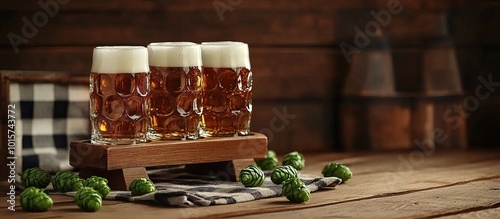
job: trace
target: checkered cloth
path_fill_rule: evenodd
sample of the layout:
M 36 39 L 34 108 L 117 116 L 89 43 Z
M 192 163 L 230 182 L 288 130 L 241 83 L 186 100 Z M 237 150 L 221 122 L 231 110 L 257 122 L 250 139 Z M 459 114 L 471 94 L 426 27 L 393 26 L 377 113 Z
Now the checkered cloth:
M 157 191 L 155 192 L 140 196 L 132 196 L 130 191 L 123 191 L 113 190 L 104 198 L 108 200 L 116 200 L 134 202 L 145 204 L 158 203 L 168 206 L 187 207 L 218 205 L 247 202 L 267 198 L 278 197 L 282 195 L 282 186 L 274 184 L 270 179 L 271 171 L 264 171 L 266 177 L 262 186 L 258 187 L 246 187 L 239 182 L 223 181 L 217 180 L 212 176 L 205 176 L 189 174 L 183 171 L 183 166 L 172 167 L 148 171 L 148 175 L 155 185 Z M 340 184 L 342 180 L 336 177 L 320 177 L 312 175 L 299 173 L 299 178 L 305 183 L 307 188 L 311 193 L 328 188 L 332 188 Z M 51 182 L 45 190 L 49 194 L 59 194 L 71 196 L 75 196 L 76 192 L 61 193 L 54 191 Z M 19 173 L 16 177 L 16 188 L 24 190 L 24 186 L 21 182 L 21 176 Z M 286 201 L 285 196 L 282 201 Z
M 111 191 L 106 197 L 106 199 L 127 201 L 145 203 L 155 202 L 170 206 L 186 207 L 218 205 L 246 202 L 261 199 L 281 196 L 283 186 L 272 183 L 270 179 L 271 171 L 265 171 L 266 177 L 264 184 L 260 187 L 246 187 L 239 182 L 220 181 L 216 180 L 212 177 L 195 175 L 184 173 L 179 169 L 178 174 L 172 173 L 176 169 L 164 169 L 159 172 L 153 173 L 149 173 L 149 177 L 154 181 L 157 192 L 152 193 L 141 196 L 131 196 L 130 191 Z M 310 192 L 314 192 L 327 187 L 334 187 L 341 183 L 341 179 L 334 177 L 318 177 L 304 174 L 300 174 L 300 178 L 307 186 Z M 70 192 L 67 195 L 75 196 L 75 192 Z M 166 172 L 169 179 L 162 177 Z M 285 197 L 282 198 L 286 201 Z
M 31 167 L 39 167 L 50 172 L 56 172 L 62 170 L 67 170 L 72 168 L 69 164 L 69 143 L 75 140 L 86 139 L 90 138 L 89 106 L 89 101 L 88 86 L 82 85 L 59 85 L 46 83 L 34 84 L 10 83 L 10 103 L 16 105 L 16 157 L 22 157 L 21 165 L 16 165 L 19 172 Z

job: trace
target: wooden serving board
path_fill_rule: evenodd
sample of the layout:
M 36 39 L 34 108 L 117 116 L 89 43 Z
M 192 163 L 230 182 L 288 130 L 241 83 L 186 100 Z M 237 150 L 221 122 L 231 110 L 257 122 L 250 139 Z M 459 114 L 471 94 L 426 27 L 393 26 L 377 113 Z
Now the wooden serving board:
M 252 133 L 248 136 L 226 137 L 208 137 L 196 140 L 171 140 L 153 141 L 146 143 L 131 145 L 103 145 L 91 144 L 89 140 L 75 141 L 70 143 L 70 165 L 80 169 L 80 177 L 85 178 L 94 175 L 103 176 L 108 178 L 110 187 L 116 189 L 126 190 L 133 179 L 140 177 L 147 177 L 145 167 L 156 167 L 172 165 L 186 165 L 186 170 L 192 172 L 200 174 L 214 173 L 226 180 L 237 180 L 240 170 L 246 166 L 254 163 L 254 159 L 265 158 L 267 150 L 267 137 L 259 133 Z M 222 172 L 226 174 L 219 174 Z

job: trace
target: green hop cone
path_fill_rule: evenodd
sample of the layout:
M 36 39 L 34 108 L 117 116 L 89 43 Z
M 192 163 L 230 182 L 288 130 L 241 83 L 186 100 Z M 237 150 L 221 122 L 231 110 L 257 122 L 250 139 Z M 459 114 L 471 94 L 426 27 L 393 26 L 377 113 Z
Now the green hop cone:
M 138 196 L 147 194 L 156 191 L 156 189 L 153 182 L 150 179 L 146 178 L 137 178 L 130 184 L 129 189 L 130 190 L 132 195 L 134 196 Z
M 261 160 L 257 160 L 256 163 L 260 169 L 261 168 L 263 170 L 272 170 L 278 166 L 279 164 L 278 159 L 275 157 L 268 157 L 266 158 Z
M 322 173 L 325 177 L 337 177 L 341 179 L 344 182 L 348 180 L 352 177 L 352 173 L 348 167 L 344 165 L 337 163 L 336 163 L 333 162 L 328 164 L 323 168 Z
M 100 194 L 102 198 L 104 198 L 108 195 L 111 190 L 107 183 L 108 183 L 108 180 L 104 178 L 96 176 L 92 176 L 88 178 L 87 178 L 84 183 L 84 186 L 93 188 L 95 190 Z
M 286 196 L 292 193 L 290 191 L 301 188 L 305 188 L 305 183 L 304 185 L 303 181 L 298 178 L 293 178 L 285 180 L 282 184 L 282 195 Z
M 305 186 L 299 188 L 293 189 L 289 192 L 287 193 L 286 197 L 289 201 L 297 203 L 302 203 L 307 201 L 310 200 L 311 196 L 310 192 Z
M 311 197 L 310 192 L 305 185 L 300 179 L 296 178 L 291 178 L 283 182 L 282 191 L 282 193 L 289 201 L 293 202 L 300 203 L 308 201 Z
M 46 211 L 52 207 L 53 203 L 52 199 L 45 193 L 43 189 L 39 189 L 35 187 L 30 187 L 21 193 L 20 198 L 20 202 L 23 209 L 27 211 L 34 212 L 42 212 Z
M 85 186 L 81 188 L 76 192 L 75 197 L 75 202 L 81 198 L 79 197 L 85 194 L 88 193 L 98 192 L 91 187 L 85 187 Z
M 20 197 L 20 201 L 22 206 L 28 206 L 28 202 L 29 202 L 28 198 L 33 195 L 35 195 L 41 191 L 41 189 L 34 187 L 28 187 L 30 188 L 26 188 L 21 194 Z M 24 207 L 23 208 L 24 210 Z
M 297 178 L 298 174 L 297 170 L 294 167 L 287 165 L 283 166 L 281 166 L 274 169 L 271 175 L 271 181 L 276 184 L 280 184 L 286 180 L 290 178 Z
M 279 164 L 278 160 L 277 155 L 273 150 L 268 150 L 267 153 L 266 158 L 260 160 L 256 160 L 256 162 L 257 166 L 263 170 L 272 170 L 278 166 Z
M 267 156 L 265 157 L 270 158 L 277 158 L 277 153 L 276 152 L 272 150 L 268 150 L 267 152 Z
M 304 168 L 305 164 L 305 160 L 304 155 L 296 151 L 295 151 L 285 155 L 283 159 L 283 165 L 289 165 L 293 167 L 298 170 L 302 170 Z
M 32 168 L 26 169 L 22 174 L 21 178 L 25 188 L 32 187 L 34 187 L 42 189 L 46 188 L 49 184 L 51 180 L 51 176 L 50 175 L 47 171 L 39 169 L 40 168 L 34 167 Z
M 90 187 L 81 187 L 76 193 L 75 198 L 75 202 L 79 208 L 85 211 L 92 212 L 94 212 L 100 209 L 102 205 L 102 201 L 101 194 L 97 191 Z
M 84 181 L 88 182 L 92 181 L 94 182 L 98 182 L 106 184 L 108 183 L 108 180 L 105 178 L 97 176 L 92 176 L 88 178 Z
M 21 197 L 26 197 L 40 192 L 41 191 L 43 190 L 35 187 L 29 187 L 27 188 L 21 193 L 20 197 L 23 198 Z
M 80 179 L 77 175 L 69 171 L 59 171 L 52 179 L 52 184 L 55 190 L 58 191 L 63 192 L 76 191 L 82 187 L 83 187 L 84 180 Z
M 265 177 L 264 172 L 258 167 L 254 165 L 249 165 L 240 171 L 239 179 L 241 183 L 247 187 L 258 187 L 262 185 L 264 181 Z

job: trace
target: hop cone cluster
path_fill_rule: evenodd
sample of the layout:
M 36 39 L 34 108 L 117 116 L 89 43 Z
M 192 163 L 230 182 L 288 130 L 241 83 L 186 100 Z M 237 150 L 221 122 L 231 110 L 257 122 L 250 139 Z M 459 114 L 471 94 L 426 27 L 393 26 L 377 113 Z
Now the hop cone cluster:
M 58 191 L 63 192 L 76 191 L 83 187 L 84 180 L 80 179 L 77 175 L 69 171 L 59 171 L 52 179 L 52 184 L 55 190 Z
M 247 187 L 258 187 L 262 185 L 264 181 L 265 177 L 264 172 L 258 167 L 254 165 L 249 165 L 240 171 L 239 179 L 241 183 Z
M 296 151 L 293 152 L 291 152 L 285 155 L 283 161 L 283 165 L 289 165 L 293 167 L 297 170 L 301 170 L 304 168 L 305 164 L 305 160 L 304 155 Z
M 310 191 L 304 186 L 299 188 L 293 189 L 286 195 L 286 197 L 289 201 L 297 203 L 307 202 L 311 197 Z
M 43 189 L 41 189 L 34 187 L 29 187 L 22 192 L 20 196 L 20 202 L 23 209 L 27 211 L 34 212 L 41 212 L 46 211 L 50 208 L 52 207 L 53 203 L 52 199 L 45 193 Z
M 261 186 L 265 178 L 264 173 L 260 170 L 273 170 L 270 177 L 272 182 L 276 184 L 282 184 L 282 193 L 289 201 L 297 203 L 302 203 L 310 200 L 311 194 L 302 180 L 298 179 L 298 172 L 304 168 L 305 164 L 305 160 L 304 155 L 296 151 L 286 154 L 283 159 L 283 166 L 278 166 L 278 159 L 276 154 L 273 150 L 269 150 L 265 159 L 255 161 L 258 167 L 252 165 L 248 166 L 240 172 L 240 182 L 247 187 L 254 187 Z
M 102 205 L 102 201 L 101 194 L 97 191 L 90 187 L 81 187 L 76 193 L 75 198 L 75 202 L 79 208 L 85 211 L 92 212 L 94 212 L 100 209 Z
M 39 169 L 40 168 L 34 167 L 32 168 L 26 169 L 22 174 L 21 178 L 25 188 L 34 187 L 41 189 L 42 189 L 46 188 L 49 184 L 51 180 L 51 176 L 50 175 L 47 171 Z
M 97 191 L 101 196 L 103 198 L 104 198 L 108 195 L 111 190 L 107 183 L 108 183 L 108 180 L 104 178 L 96 176 L 91 176 L 85 180 L 84 185 L 86 187 L 90 187 Z
M 150 179 L 144 178 L 137 178 L 130 184 L 129 189 L 130 190 L 132 195 L 134 196 L 138 196 L 147 194 L 156 191 L 156 189 L 153 183 Z
M 298 173 L 296 169 L 294 167 L 287 165 L 279 167 L 278 167 L 274 169 L 271 175 L 271 181 L 276 184 L 280 184 L 286 180 L 292 178 L 296 178 L 298 177 Z
M 305 187 L 305 184 L 298 178 L 290 178 L 292 179 L 288 179 L 282 183 L 282 195 L 286 196 L 291 193 L 292 190 L 297 189 L 304 187 Z
M 273 150 L 269 150 L 265 159 L 259 160 L 256 161 L 257 166 L 261 168 L 263 170 L 272 170 L 277 167 L 279 163 L 278 160 L 277 155 Z
M 308 201 L 311 197 L 310 191 L 307 189 L 305 185 L 300 179 L 296 178 L 286 180 L 283 184 L 282 189 L 282 193 L 286 198 L 292 202 L 300 203 Z
M 344 165 L 337 163 L 336 163 L 333 162 L 328 164 L 323 168 L 322 173 L 325 177 L 337 177 L 341 179 L 344 182 L 348 180 L 352 177 L 352 173 L 348 167 Z

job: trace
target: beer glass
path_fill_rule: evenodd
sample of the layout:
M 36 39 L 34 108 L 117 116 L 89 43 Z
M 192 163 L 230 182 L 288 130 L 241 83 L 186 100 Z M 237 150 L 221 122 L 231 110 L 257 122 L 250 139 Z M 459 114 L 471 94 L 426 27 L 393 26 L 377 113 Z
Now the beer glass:
M 201 122 L 201 115 L 203 107 L 202 102 L 201 51 L 199 45 L 191 42 L 163 42 L 161 43 L 152 43 L 148 45 L 149 61 L 151 72 L 151 79 L 150 84 L 151 90 L 149 99 L 150 111 L 150 125 L 148 133 L 148 138 L 157 140 L 162 139 L 199 139 Z
M 149 70 L 147 48 L 140 46 L 110 46 L 108 47 L 98 47 L 94 48 L 93 55 L 92 67 L 90 75 L 90 117 L 92 130 L 91 137 L 91 143 L 98 144 L 130 144 L 146 142 L 146 136 L 148 124 L 147 107 L 146 101 L 149 90 Z
M 204 96 L 203 100 L 204 108 L 202 115 L 202 131 L 204 135 L 211 136 L 225 136 L 248 135 L 250 131 L 250 124 L 252 109 L 252 74 L 250 64 L 248 44 L 240 42 L 221 41 L 223 42 L 206 42 L 201 44 L 203 65 L 202 71 Z

